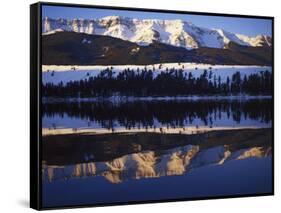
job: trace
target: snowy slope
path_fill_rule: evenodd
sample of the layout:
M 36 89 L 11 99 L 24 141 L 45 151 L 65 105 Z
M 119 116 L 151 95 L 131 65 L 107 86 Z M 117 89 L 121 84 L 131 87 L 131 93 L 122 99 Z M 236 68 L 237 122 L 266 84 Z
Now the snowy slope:
M 271 46 L 271 38 L 267 36 L 261 35 L 254 37 L 250 37 L 243 35 L 238 35 L 219 29 L 208 29 L 196 26 L 189 22 L 181 20 L 169 20 L 147 19 L 143 20 L 117 16 L 109 16 L 99 19 L 85 20 L 87 19 L 75 19 L 71 20 L 63 19 L 53 19 L 46 17 L 43 19 L 42 26 L 42 30 L 43 34 L 53 33 L 57 30 L 71 31 L 90 34 L 105 35 L 135 42 L 139 44 L 146 45 L 156 41 L 176 46 L 184 47 L 189 49 L 201 47 L 223 48 L 231 41 L 235 42 L 242 45 L 255 46 Z
M 253 73 L 258 73 L 258 72 L 267 70 L 271 72 L 273 68 L 265 66 L 246 66 L 234 65 L 236 66 L 228 65 L 210 65 L 206 64 L 184 63 L 179 64 L 177 63 L 167 63 L 162 65 L 161 69 L 159 69 L 159 64 L 145 66 L 143 65 L 135 65 L 101 66 L 69 66 L 47 65 L 42 65 L 42 78 L 43 84 L 49 83 L 58 84 L 61 82 L 66 83 L 71 81 L 75 81 L 91 77 L 97 76 L 101 70 L 112 67 L 115 75 L 127 68 L 135 70 L 138 68 L 141 70 L 145 68 L 153 70 L 153 66 L 155 68 L 154 77 L 162 71 L 166 71 L 166 68 L 170 68 L 183 69 L 185 74 L 186 73 L 192 72 L 193 76 L 196 77 L 200 76 L 206 69 L 208 71 L 212 70 L 213 76 L 220 77 L 222 82 L 226 81 L 227 77 L 231 77 L 235 72 L 239 71 L 243 79 L 243 75 L 249 75 Z M 72 69 L 75 67 L 75 70 Z
M 264 35 L 259 35 L 255 37 L 248 37 L 243 35 L 237 34 L 236 36 L 241 40 L 246 43 L 247 43 L 251 46 L 271 46 L 272 44 L 272 42 L 271 37 Z

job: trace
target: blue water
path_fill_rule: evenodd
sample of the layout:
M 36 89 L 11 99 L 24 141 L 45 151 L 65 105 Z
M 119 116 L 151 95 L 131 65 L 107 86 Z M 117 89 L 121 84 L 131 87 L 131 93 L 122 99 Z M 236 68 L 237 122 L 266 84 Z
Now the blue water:
M 89 177 L 49 182 L 47 180 L 43 181 L 43 207 L 65 206 L 78 205 L 87 205 L 124 202 L 145 201 L 149 200 L 154 201 L 166 199 L 182 199 L 210 197 L 255 194 L 272 193 L 272 157 L 267 157 L 262 159 L 252 158 L 244 160 L 230 161 L 221 166 L 219 165 L 214 165 L 203 167 L 180 176 L 166 176 L 158 178 L 147 178 L 136 180 L 128 180 L 118 184 L 113 184 L 109 182 L 101 176 L 93 177 Z
M 190 164 L 184 165 L 184 172 L 176 174 L 168 174 L 169 162 L 173 163 L 180 167 L 187 154 L 187 148 L 177 146 L 173 139 L 171 143 L 175 146 L 170 151 L 164 150 L 165 144 L 164 135 L 161 135 L 161 143 L 153 148 L 153 140 L 146 137 L 139 137 L 138 142 L 135 138 L 125 145 L 127 141 L 118 141 L 114 138 L 99 147 L 94 139 L 88 142 L 95 145 L 89 146 L 84 140 L 83 147 L 79 141 L 81 136 L 75 140 L 75 147 L 67 154 L 67 140 L 49 149 L 49 153 L 45 153 L 45 158 L 43 163 L 42 197 L 43 207 L 73 206 L 82 205 L 93 205 L 126 202 L 157 201 L 162 200 L 207 198 L 225 196 L 252 195 L 272 193 L 272 174 L 271 141 L 272 137 L 269 133 L 272 126 L 271 100 L 230 101 L 222 100 L 202 102 L 197 101 L 169 102 L 142 102 L 115 104 L 111 103 L 52 103 L 44 105 L 42 119 L 43 127 L 51 129 L 64 128 L 107 128 L 105 129 L 124 127 L 133 131 L 139 127 L 153 128 L 158 127 L 187 127 L 192 126 L 247 127 L 268 128 L 262 129 L 251 140 L 246 132 L 233 138 L 232 132 L 227 141 L 215 145 L 217 138 L 210 140 L 210 146 L 201 148 L 192 160 Z M 149 157 L 144 160 L 132 160 L 133 154 L 138 154 L 140 158 L 146 152 L 154 151 L 153 175 L 146 177 L 150 170 Z M 262 149 L 262 155 L 256 153 L 242 160 L 237 160 L 239 156 L 244 156 L 245 151 L 251 151 L 252 147 L 257 150 Z M 120 168 L 120 176 L 112 174 L 120 163 L 127 161 L 127 166 Z M 137 176 L 137 172 L 141 172 L 141 166 L 135 164 L 143 162 L 148 166 L 144 173 Z M 94 161 L 97 153 L 107 157 L 104 162 Z M 232 155 L 220 165 L 220 162 L 229 151 Z M 187 139 L 186 144 L 194 147 L 198 144 Z M 179 161 L 172 161 L 174 154 L 181 157 Z M 111 158 L 111 154 L 119 154 L 118 159 Z M 159 165 L 166 169 L 163 174 L 161 169 L 157 171 Z M 124 155 L 116 151 L 127 149 Z M 181 154 L 177 154 L 177 149 L 181 149 Z M 83 168 L 83 172 L 79 171 L 83 166 L 88 168 Z M 134 150 L 142 150 L 141 154 Z M 112 169 L 109 165 L 116 166 Z M 108 179 L 107 174 L 112 175 Z M 219 133 L 218 138 L 222 137 Z

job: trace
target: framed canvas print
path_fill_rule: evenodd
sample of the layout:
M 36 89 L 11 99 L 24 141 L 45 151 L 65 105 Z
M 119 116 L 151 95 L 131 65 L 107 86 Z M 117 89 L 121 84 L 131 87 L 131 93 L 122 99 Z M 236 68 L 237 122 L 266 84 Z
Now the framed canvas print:
M 270 195 L 274 194 L 273 153 L 274 96 L 273 92 L 274 60 L 273 17 L 191 12 L 52 3 L 37 3 L 30 6 L 31 76 L 31 94 L 30 191 L 31 207 L 37 209 L 47 209 L 60 208 L 190 200 Z

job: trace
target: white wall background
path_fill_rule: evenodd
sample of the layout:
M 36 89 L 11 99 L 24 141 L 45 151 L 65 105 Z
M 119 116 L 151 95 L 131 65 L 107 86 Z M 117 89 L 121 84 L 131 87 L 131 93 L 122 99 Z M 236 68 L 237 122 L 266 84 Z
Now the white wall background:
M 31 212 L 32 210 L 28 208 L 29 204 L 29 4 L 36 2 L 29 0 L 10 0 L 1 2 L 0 11 L 0 78 L 1 103 L 0 120 L 0 212 Z M 81 209 L 65 210 L 70 212 L 116 212 L 120 211 L 125 212 L 190 212 L 230 212 L 275 212 L 280 204 L 281 192 L 280 184 L 281 176 L 281 155 L 280 142 L 281 136 L 280 132 L 281 128 L 280 112 L 281 102 L 278 91 L 281 91 L 280 48 L 281 29 L 280 20 L 280 8 L 279 1 L 275 0 L 158 0 L 60 0 L 69 3 L 74 3 L 119 6 L 164 9 L 225 13 L 261 15 L 275 16 L 275 134 L 275 196 L 252 198 L 243 198 L 203 201 L 180 202 L 161 204 L 154 204 L 108 207 L 104 208 L 85 208 Z

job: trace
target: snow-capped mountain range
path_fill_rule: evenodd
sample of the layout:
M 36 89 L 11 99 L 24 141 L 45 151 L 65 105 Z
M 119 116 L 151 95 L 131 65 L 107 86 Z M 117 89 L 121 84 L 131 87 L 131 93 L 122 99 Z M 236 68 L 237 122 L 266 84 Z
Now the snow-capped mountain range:
M 110 36 L 137 43 L 140 45 L 147 45 L 155 41 L 180 47 L 184 47 L 188 49 L 193 49 L 201 47 L 220 48 L 225 48 L 230 41 L 234 42 L 241 45 L 256 47 L 263 46 L 271 47 L 272 41 L 270 36 L 262 35 L 258 35 L 255 37 L 251 37 L 239 34 L 232 33 L 221 29 L 210 29 L 199 27 L 189 22 L 181 20 L 169 20 L 147 19 L 143 20 L 117 16 L 109 16 L 99 19 L 75 19 L 71 20 L 63 19 L 53 19 L 46 17 L 42 19 L 42 29 L 43 35 L 51 34 L 60 31 L 70 31 L 89 34 Z

